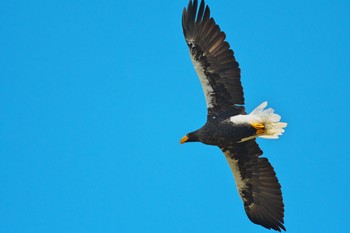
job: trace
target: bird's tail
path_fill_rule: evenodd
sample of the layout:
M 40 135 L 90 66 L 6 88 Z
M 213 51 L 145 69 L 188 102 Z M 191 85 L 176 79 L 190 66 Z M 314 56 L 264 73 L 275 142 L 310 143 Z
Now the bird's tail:
M 284 132 L 284 128 L 288 125 L 284 122 L 280 122 L 281 116 L 277 114 L 275 114 L 273 109 L 271 108 L 265 109 L 267 105 L 267 102 L 265 101 L 253 110 L 249 115 L 253 116 L 254 119 L 256 119 L 253 125 L 253 128 L 255 123 L 257 129 L 258 135 L 258 137 L 272 139 L 276 139 Z

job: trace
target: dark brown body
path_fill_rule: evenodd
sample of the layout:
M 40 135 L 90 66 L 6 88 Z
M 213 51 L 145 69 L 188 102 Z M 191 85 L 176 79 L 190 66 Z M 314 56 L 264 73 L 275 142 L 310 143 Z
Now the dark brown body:
M 244 138 L 256 135 L 256 129 L 251 126 L 252 125 L 246 124 L 235 124 L 230 122 L 229 118 L 218 122 L 218 121 L 214 120 L 210 120 L 201 128 L 195 131 L 188 134 L 189 140 L 187 141 L 197 142 L 195 141 L 201 142 L 205 144 L 211 145 L 215 145 L 221 147 L 231 145 L 231 144 L 240 142 Z

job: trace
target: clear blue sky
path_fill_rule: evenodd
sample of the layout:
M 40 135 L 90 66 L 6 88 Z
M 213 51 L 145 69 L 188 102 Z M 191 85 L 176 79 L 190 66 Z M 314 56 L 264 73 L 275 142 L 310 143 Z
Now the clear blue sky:
M 206 120 L 206 107 L 201 88 L 189 58 L 181 27 L 181 13 L 188 0 L 169 1 L 152 0 L 140 1 L 1 1 L 0 9 L 0 233 L 55 233 L 164 232 L 168 233 L 187 232 L 195 233 L 224 232 L 269 232 L 263 228 L 251 223 L 246 216 L 227 162 L 219 149 L 197 143 L 179 145 L 179 139 L 186 133 L 200 127 Z M 349 87 L 350 49 L 350 2 L 317 0 L 218 1 L 208 0 L 212 15 L 225 32 L 241 66 L 248 112 L 265 100 L 289 123 L 285 133 L 279 140 L 258 140 L 260 146 L 275 168 L 282 186 L 285 204 L 285 224 L 288 232 L 348 232 L 350 201 L 348 136 L 350 129 Z

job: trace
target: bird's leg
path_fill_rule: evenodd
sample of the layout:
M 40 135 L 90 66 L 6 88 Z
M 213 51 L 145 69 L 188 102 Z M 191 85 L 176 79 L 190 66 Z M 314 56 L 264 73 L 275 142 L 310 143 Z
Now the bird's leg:
M 251 126 L 256 129 L 256 135 L 259 135 L 264 133 L 265 132 L 265 128 L 264 124 L 260 123 L 257 123 L 253 122 L 252 121 Z

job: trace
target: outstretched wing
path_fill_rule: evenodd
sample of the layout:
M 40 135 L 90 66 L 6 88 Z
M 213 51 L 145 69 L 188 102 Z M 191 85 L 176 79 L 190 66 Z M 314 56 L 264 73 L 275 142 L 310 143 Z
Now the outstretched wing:
M 245 210 L 247 215 L 252 222 L 261 225 L 266 228 L 273 229 L 277 231 L 286 230 L 283 224 L 284 222 L 284 207 L 280 184 L 279 183 L 273 168 L 266 158 L 260 158 L 259 156 L 263 153 L 254 139 L 245 142 L 236 144 L 226 148 L 221 148 L 224 153 L 233 173 L 238 191 L 243 201 Z
M 234 104 L 244 105 L 244 101 L 243 90 L 240 79 L 240 70 L 239 65 L 235 59 L 234 52 L 230 49 L 230 45 L 225 40 L 225 34 L 210 16 L 210 9 L 205 4 L 204 0 L 202 0 L 197 12 L 197 8 L 198 2 L 190 0 L 187 9 L 184 8 L 182 16 L 182 25 L 185 38 L 190 51 L 190 56 L 201 83 L 205 96 L 209 116 L 218 114 Z

